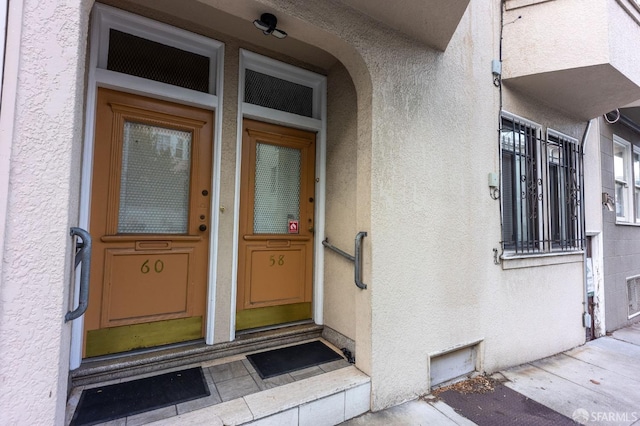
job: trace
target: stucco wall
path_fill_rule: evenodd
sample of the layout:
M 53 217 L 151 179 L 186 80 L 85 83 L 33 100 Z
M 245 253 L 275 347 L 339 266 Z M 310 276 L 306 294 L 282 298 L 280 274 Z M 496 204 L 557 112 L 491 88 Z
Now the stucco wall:
M 63 424 L 66 399 L 70 327 L 63 319 L 68 309 L 70 274 L 70 246 L 69 227 L 76 224 L 79 169 L 73 169 L 71 164 L 78 164 L 81 150 L 82 110 L 84 83 L 84 57 L 90 1 L 76 2 L 26 0 L 23 4 L 23 16 L 10 15 L 10 31 L 14 34 L 21 30 L 21 37 L 7 48 L 20 50 L 17 76 L 7 74 L 5 84 L 16 84 L 16 104 L 2 104 L 2 114 L 14 114 L 5 241 L 2 250 L 2 283 L 0 287 L 0 395 L 0 410 L 3 424 Z
M 357 106 L 355 89 L 347 71 L 342 65 L 338 64 L 330 70 L 328 77 L 328 116 L 326 182 L 326 224 L 325 235 L 333 245 L 349 253 L 354 255 L 354 238 L 359 231 L 356 226 L 357 190 Z M 341 256 L 327 250 L 325 255 L 324 274 L 324 321 L 327 326 L 355 341 L 355 296 L 360 290 L 354 285 L 354 264 Z
M 606 330 L 612 331 L 638 321 L 637 317 L 633 320 L 628 320 L 628 299 L 626 279 L 640 274 L 640 227 L 621 224 L 616 224 L 616 213 L 603 209 L 604 279 Z M 600 141 L 602 168 L 602 191 L 614 196 L 615 192 L 615 187 L 613 153 L 613 138 L 614 134 L 636 146 L 640 146 L 640 135 L 620 123 L 608 126 L 601 118 L 600 127 Z
M 488 197 L 487 174 L 499 169 L 497 130 L 500 92 L 493 86 L 490 71 L 491 60 L 497 56 L 498 3 L 488 12 L 486 3 L 472 1 L 445 53 L 438 54 L 398 39 L 387 38 L 385 48 L 370 56 L 374 93 L 372 175 L 372 316 L 374 409 L 416 396 L 428 389 L 428 354 L 480 339 L 485 340 L 483 369 L 490 371 L 551 354 L 581 343 L 582 262 L 505 271 L 493 263 L 492 248 L 499 248 L 500 234 L 499 202 Z M 508 93 L 505 88 L 505 104 L 515 113 L 536 121 L 557 123 L 557 130 L 576 127 L 567 124 L 569 119 Z

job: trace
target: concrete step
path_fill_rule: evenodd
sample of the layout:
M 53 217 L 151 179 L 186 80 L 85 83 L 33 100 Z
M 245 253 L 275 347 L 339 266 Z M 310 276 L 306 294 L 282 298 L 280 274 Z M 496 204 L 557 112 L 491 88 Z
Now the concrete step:
M 164 426 L 180 424 L 218 426 L 227 425 L 276 425 L 280 426 L 293 425 L 335 425 L 360 415 L 368 411 L 370 407 L 370 395 L 371 389 L 370 378 L 355 367 L 351 366 L 309 378 L 252 394 L 229 401 L 154 422 L 148 424 L 156 426 Z

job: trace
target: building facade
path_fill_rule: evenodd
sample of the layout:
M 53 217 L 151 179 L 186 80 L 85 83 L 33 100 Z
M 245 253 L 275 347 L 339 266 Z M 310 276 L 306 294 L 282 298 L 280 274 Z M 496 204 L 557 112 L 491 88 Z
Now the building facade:
M 428 393 L 433 386 L 473 371 L 492 372 L 581 345 L 591 324 L 587 307 L 587 243 L 606 248 L 598 218 L 603 216 L 598 141 L 592 118 L 640 99 L 639 39 L 640 9 L 633 0 L 595 0 L 586 7 L 579 0 L 405 1 L 400 5 L 358 0 L 303 2 L 284 0 L 104 1 L 9 2 L 0 124 L 0 200 L 2 267 L 0 294 L 0 409 L 8 424 L 63 424 L 70 374 L 95 357 L 193 340 L 214 346 L 232 342 L 245 331 L 307 321 L 323 326 L 325 338 L 356 353 L 356 367 L 371 377 L 371 410 L 378 410 Z M 88 229 L 93 241 L 87 313 L 75 320 L 64 321 L 80 300 L 79 277 L 74 268 L 75 240 L 68 235 L 71 227 Z M 351 252 L 357 234 L 362 247 L 360 286 L 354 284 L 354 264 L 324 247 L 323 241 Z M 262 13 L 277 15 L 277 28 L 289 35 L 283 39 L 263 34 L 265 23 Z
M 640 159 L 638 144 L 638 124 L 637 108 L 631 105 L 625 108 L 616 109 L 594 120 L 600 147 L 602 212 L 597 219 L 600 224 L 603 243 L 597 263 L 602 265 L 601 276 L 602 286 L 597 298 L 604 299 L 601 330 L 611 332 L 634 323 L 638 315 L 638 285 L 635 280 L 639 273 L 637 266 L 638 254 L 636 228 L 637 218 L 638 194 L 635 183 Z

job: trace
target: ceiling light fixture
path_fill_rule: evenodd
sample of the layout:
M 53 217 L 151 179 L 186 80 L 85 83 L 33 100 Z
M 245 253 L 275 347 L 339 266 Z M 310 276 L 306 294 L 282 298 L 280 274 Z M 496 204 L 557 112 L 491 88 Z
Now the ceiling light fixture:
M 287 33 L 283 31 L 276 28 L 277 24 L 277 18 L 273 14 L 267 13 L 263 13 L 260 18 L 254 21 L 254 25 L 266 35 L 272 35 L 280 39 L 287 37 Z

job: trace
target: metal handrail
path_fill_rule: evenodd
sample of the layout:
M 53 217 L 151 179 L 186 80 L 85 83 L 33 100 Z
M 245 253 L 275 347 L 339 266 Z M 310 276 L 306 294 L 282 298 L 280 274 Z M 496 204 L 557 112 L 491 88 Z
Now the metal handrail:
M 76 238 L 75 251 L 75 255 L 74 270 L 82 262 L 82 267 L 80 275 L 80 281 L 79 302 L 78 306 L 75 310 L 67 312 L 65 316 L 65 322 L 71 321 L 76 319 L 83 315 L 86 311 L 88 306 L 89 288 L 89 280 L 91 257 L 92 242 L 90 234 L 86 230 L 75 227 L 70 228 L 70 235 L 73 237 L 79 237 L 83 241 L 78 243 Z
M 355 255 L 353 256 L 338 248 L 332 245 L 328 241 L 328 237 L 322 241 L 323 246 L 324 246 L 353 262 L 354 262 L 354 280 L 357 287 L 361 289 L 367 289 L 367 285 L 362 282 L 362 239 L 367 236 L 367 232 L 361 231 L 356 235 L 355 242 Z

